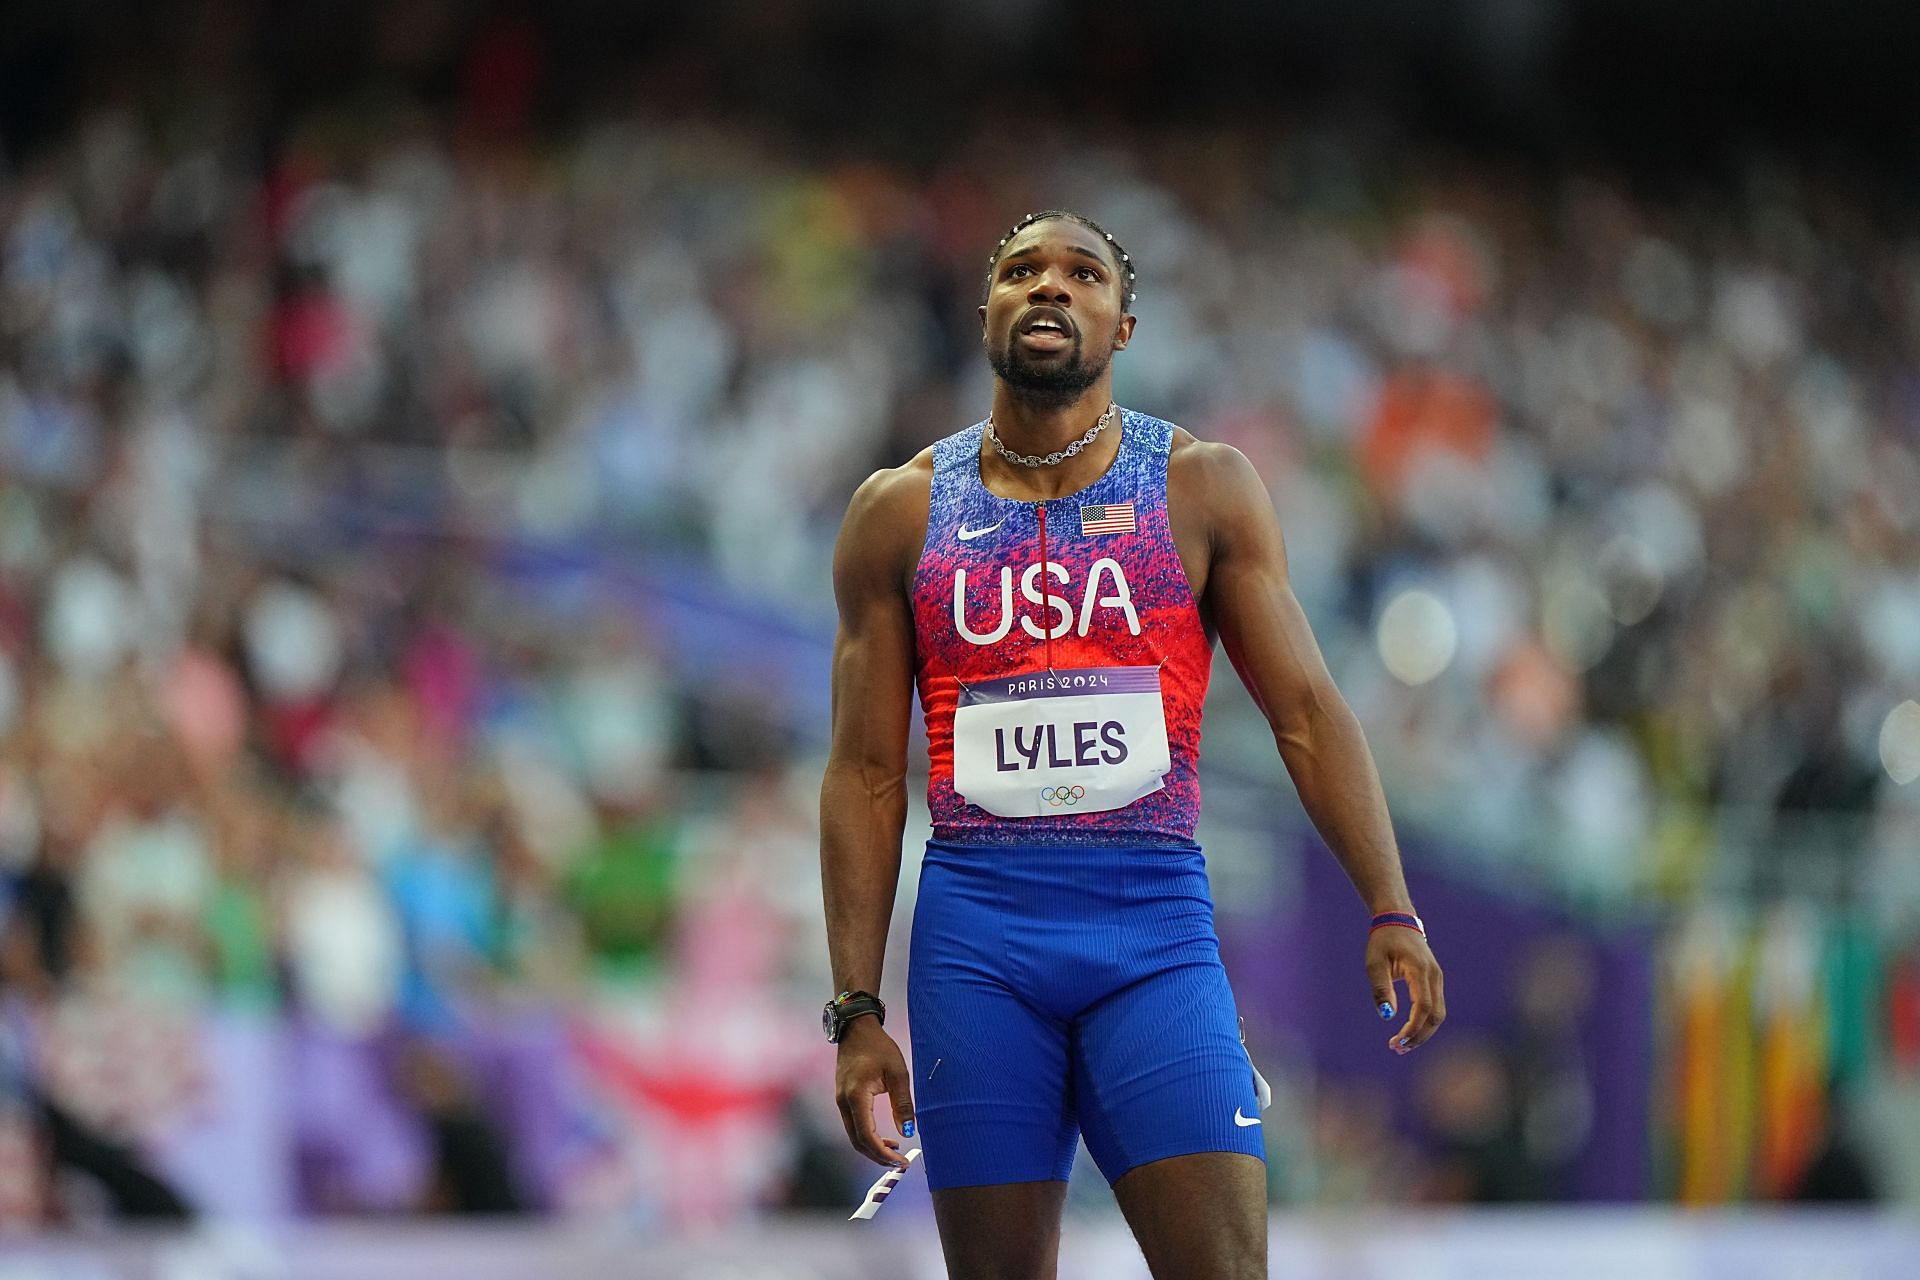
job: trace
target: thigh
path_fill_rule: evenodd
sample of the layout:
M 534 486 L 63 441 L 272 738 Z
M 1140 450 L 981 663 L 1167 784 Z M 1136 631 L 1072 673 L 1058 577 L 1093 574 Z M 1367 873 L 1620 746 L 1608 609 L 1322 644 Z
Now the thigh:
M 1066 1028 L 1039 1014 L 998 982 L 976 975 L 929 976 L 920 968 L 909 979 L 914 1109 L 929 1185 L 934 1189 L 1065 1179 L 1069 1175 L 1078 1140 Z
M 1265 1143 L 1252 1066 L 1240 1041 L 1233 995 L 1215 949 L 1196 949 L 1191 959 L 1145 976 L 1083 1010 L 1072 1024 L 1076 1115 L 1091 1154 L 1111 1184 L 1149 1162 L 1202 1153 L 1228 1153 L 1264 1160 Z
M 1064 1181 L 1047 1181 L 951 1188 L 933 1192 L 933 1203 L 945 1261 L 950 1280 L 1051 1280 L 1056 1275 L 1061 1221 L 1067 1185 Z
M 1066 1024 L 1036 1009 L 1008 983 L 997 924 L 963 893 L 956 893 L 939 875 L 924 873 L 913 929 L 908 979 L 914 1107 L 928 1183 L 935 1190 L 1066 1179 L 1078 1141 Z
M 1212 1152 L 1173 1157 L 1136 1166 L 1114 1184 L 1115 1196 L 1156 1280 L 1258 1280 L 1267 1276 L 1267 1222 L 1266 1169 L 1263 1161 L 1244 1154 Z

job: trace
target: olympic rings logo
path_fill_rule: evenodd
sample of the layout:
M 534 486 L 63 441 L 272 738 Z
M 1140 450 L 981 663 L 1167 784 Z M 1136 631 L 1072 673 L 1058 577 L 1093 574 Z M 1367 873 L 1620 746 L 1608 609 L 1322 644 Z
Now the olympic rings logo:
M 1042 789 L 1040 796 L 1043 801 L 1053 807 L 1071 807 L 1085 798 L 1086 792 L 1085 787 L 1078 785 L 1051 787 Z

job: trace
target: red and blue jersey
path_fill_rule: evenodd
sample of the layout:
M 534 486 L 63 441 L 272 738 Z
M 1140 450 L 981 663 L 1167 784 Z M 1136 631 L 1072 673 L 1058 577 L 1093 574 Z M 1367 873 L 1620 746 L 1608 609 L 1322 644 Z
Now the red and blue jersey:
M 978 469 L 984 422 L 936 444 L 928 529 L 914 581 L 917 684 L 928 735 L 931 770 L 929 798 L 935 840 L 966 844 L 1192 844 L 1199 808 L 1198 751 L 1212 650 L 1171 535 L 1167 510 L 1167 463 L 1174 427 L 1163 420 L 1122 409 L 1119 451 L 1104 476 L 1080 492 L 1040 503 L 1003 499 L 985 488 Z

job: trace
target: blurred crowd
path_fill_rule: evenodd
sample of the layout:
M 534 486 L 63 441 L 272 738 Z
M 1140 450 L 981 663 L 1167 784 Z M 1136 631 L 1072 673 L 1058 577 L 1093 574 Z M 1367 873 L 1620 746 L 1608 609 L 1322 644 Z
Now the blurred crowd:
M 779 713 L 779 697 L 683 680 L 646 596 L 503 569 L 514 550 L 564 549 L 714 582 L 743 613 L 818 633 L 832 627 L 826 563 L 846 498 L 862 477 L 985 415 L 989 387 L 974 311 L 991 242 L 1032 207 L 1077 207 L 1115 230 L 1139 268 L 1138 339 L 1115 365 L 1119 399 L 1244 449 L 1273 488 L 1299 593 L 1410 824 L 1445 829 L 1463 858 L 1604 904 L 1683 896 L 1758 849 L 1788 878 L 1811 842 L 1910 910 L 1920 886 L 1920 706 L 1920 246 L 1909 220 L 1786 164 L 1756 164 L 1735 188 L 1646 191 L 1603 171 L 1542 174 L 1310 128 L 1112 129 L 1096 141 L 1024 125 L 1017 163 L 992 112 L 915 168 L 794 147 L 778 128 L 618 115 L 544 142 L 489 115 L 355 102 L 299 119 L 267 147 L 213 100 L 163 120 L 104 109 L 0 177 L 0 974 L 17 1010 L 4 1078 L 108 1143 L 193 1086 L 190 1056 L 169 1054 L 167 1017 L 213 1005 L 291 1010 L 344 1036 L 457 1034 L 484 1011 L 640 988 L 666 1011 L 706 990 L 768 1012 L 742 1040 L 802 1034 L 825 983 L 810 813 L 820 728 Z M 462 1088 L 416 1063 L 397 1074 L 425 1108 Z M 132 1042 L 153 1047 L 140 1089 L 111 1069 Z M 772 1099 L 806 1075 L 781 1060 Z
M 797 161 L 772 132 L 624 119 L 547 149 L 463 143 L 404 111 L 387 120 L 317 119 L 260 164 L 238 163 L 215 128 L 162 142 L 126 116 L 103 115 L 8 184 L 6 211 L 8 561 L 29 609 L 11 683 L 28 704 L 37 660 L 104 662 L 133 647 L 150 663 L 223 640 L 217 596 L 307 661 L 280 682 L 323 686 L 359 661 L 362 602 L 278 576 L 382 533 L 429 533 L 452 546 L 592 540 L 652 558 L 685 555 L 767 613 L 826 626 L 825 558 L 851 485 L 982 413 L 988 383 L 972 310 L 992 233 L 1036 202 L 1084 206 L 1118 229 L 1140 264 L 1140 340 L 1117 364 L 1121 398 L 1245 449 L 1275 490 L 1299 591 L 1403 794 L 1503 857 L 1546 828 L 1574 832 L 1532 869 L 1619 895 L 1699 875 L 1705 811 L 1865 814 L 1891 807 L 1920 763 L 1920 609 L 1916 256 L 1910 233 L 1817 181 L 1757 166 L 1742 190 L 1642 197 L 1596 173 L 1542 180 L 1468 161 L 1412 163 L 1330 134 L 1127 135 L 1097 148 L 1045 140 L 1046 165 L 1007 166 L 987 130 L 916 172 L 868 163 Z M 117 643 L 89 629 L 90 610 L 129 622 Z M 256 685 L 277 659 L 261 651 L 242 674 Z M 413 566 L 444 577 L 447 551 Z

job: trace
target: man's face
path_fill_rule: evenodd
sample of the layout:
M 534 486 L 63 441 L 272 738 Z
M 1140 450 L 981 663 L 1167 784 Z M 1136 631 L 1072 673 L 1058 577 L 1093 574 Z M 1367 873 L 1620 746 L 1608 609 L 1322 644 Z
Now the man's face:
M 985 305 L 980 308 L 986 354 L 994 370 L 1011 389 L 1066 403 L 1100 380 L 1114 352 L 1126 347 L 1136 320 L 1125 312 L 1125 275 L 1116 275 L 1115 252 L 1105 239 L 1077 222 L 1055 218 L 1026 227 L 1009 242 L 996 262 Z

